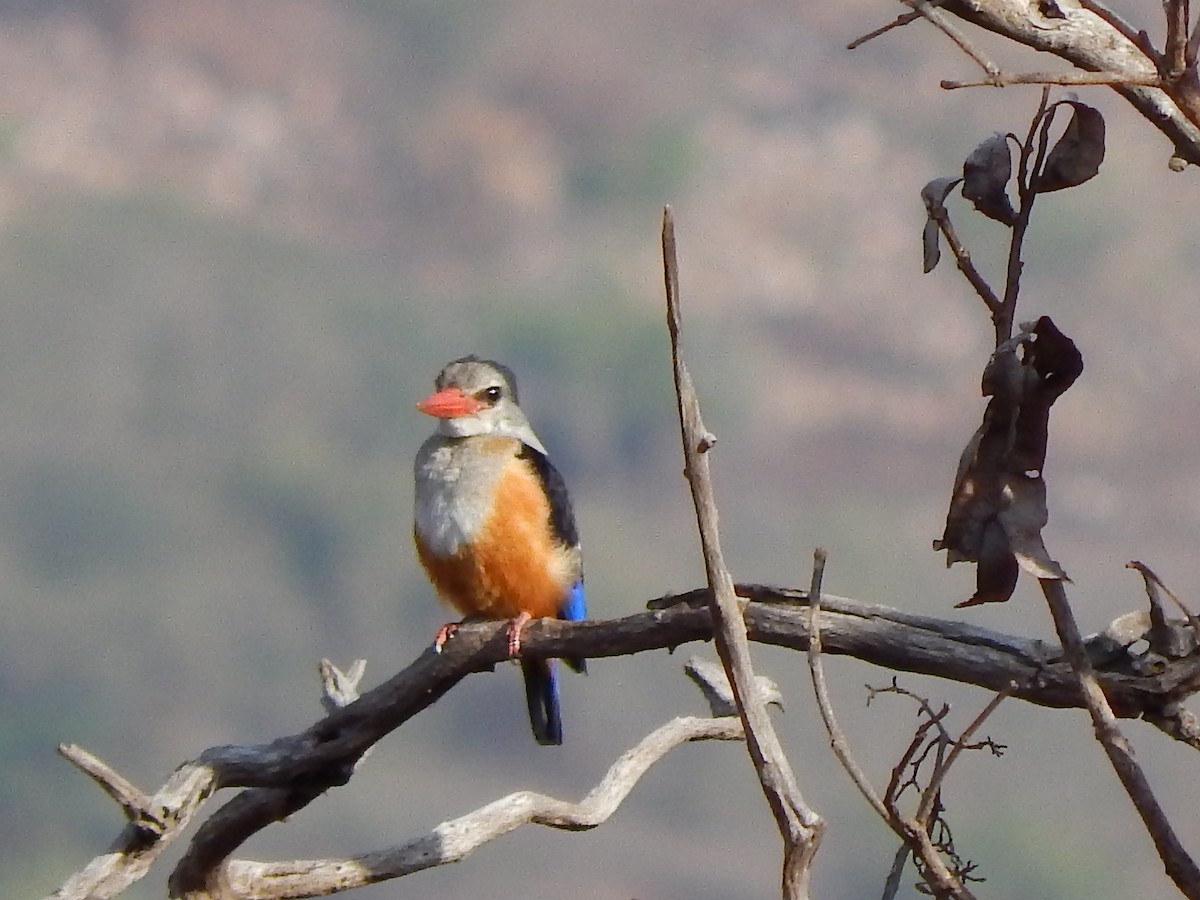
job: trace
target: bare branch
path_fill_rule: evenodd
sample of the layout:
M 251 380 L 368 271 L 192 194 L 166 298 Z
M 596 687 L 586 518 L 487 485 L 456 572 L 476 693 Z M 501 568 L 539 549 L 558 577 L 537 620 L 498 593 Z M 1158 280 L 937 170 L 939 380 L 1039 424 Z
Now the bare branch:
M 1009 689 L 997 693 L 952 744 L 949 752 L 946 757 L 935 769 L 932 777 L 924 792 L 917 814 L 919 820 L 924 821 L 933 808 L 934 800 L 951 767 L 964 750 L 971 746 L 970 739 L 1003 700 L 1010 696 L 1017 685 L 1013 684 Z
M 282 821 L 323 794 L 330 785 L 325 779 L 284 788 L 258 788 L 244 791 L 234 797 L 202 824 L 168 880 L 171 897 L 204 899 L 212 896 L 219 897 L 231 890 L 226 862 L 242 843 L 271 824 Z M 323 708 L 330 713 L 347 706 L 359 698 L 358 686 L 365 672 L 366 660 L 358 659 L 344 672 L 327 659 L 322 659 L 318 667 L 322 691 L 320 700 Z M 370 753 L 372 748 L 367 748 L 354 762 L 355 769 Z
M 1065 653 L 1079 681 L 1096 735 L 1147 829 L 1164 864 L 1164 868 L 1182 893 L 1193 900 L 1200 897 L 1200 871 L 1176 835 L 1165 813 L 1159 804 L 1142 769 L 1136 761 L 1132 747 L 1121 731 L 1111 708 L 1098 682 L 1078 631 L 1062 581 L 1042 578 L 1040 584 L 1048 604 Z
M 922 13 L 914 11 L 899 16 L 890 23 L 879 27 L 847 44 L 846 49 L 853 50 L 874 39 L 896 28 L 901 27 L 923 17 Z
M 925 0 L 901 0 L 929 21 L 946 35 L 987 74 L 990 83 L 997 84 L 1001 74 L 1000 69 L 972 42 L 963 33 L 939 7 Z
M 1191 627 L 1196 640 L 1200 642 L 1200 619 L 1146 564 L 1136 560 L 1127 563 L 1126 567 L 1136 570 L 1143 576 L 1152 610 L 1158 609 L 1158 616 L 1164 615 L 1161 611 L 1161 604 L 1157 598 L 1157 590 L 1161 589 L 1185 615 Z
M 1023 268 L 1022 253 L 1025 235 L 1029 226 L 1037 193 L 1031 186 L 1039 171 L 1046 152 L 1046 130 L 1049 126 L 1047 111 L 1049 100 L 1049 88 L 1044 86 L 1037 110 L 1031 121 L 1029 131 L 1021 147 L 1018 169 L 1018 189 L 1019 211 L 1011 233 L 1001 314 L 993 316 L 995 342 L 998 349 L 1011 338 Z M 1035 134 L 1039 124 L 1043 125 L 1042 138 L 1034 147 Z
M 951 872 L 930 840 L 926 827 L 920 820 L 903 816 L 896 808 L 892 797 L 886 805 L 876 792 L 850 750 L 848 742 L 836 719 L 829 697 L 821 659 L 821 585 L 826 556 L 822 549 L 814 552 L 814 564 L 810 594 L 810 622 L 811 634 L 807 657 L 819 709 L 835 755 L 859 791 L 880 817 L 904 841 L 908 851 L 919 856 L 924 864 L 922 873 L 937 895 L 970 900 L 974 896 L 955 874 Z M 893 867 L 884 896 L 894 892 L 894 885 L 898 883 L 903 861 L 898 857 Z
M 944 89 L 951 90 L 967 88 L 1005 86 L 1024 84 L 1058 85 L 1069 86 L 1103 85 L 1112 86 L 1156 86 L 1162 83 L 1158 76 L 1128 75 L 1099 72 L 1031 72 L 1013 73 L 1001 72 L 995 79 L 975 80 L 942 80 L 939 85 Z
M 737 717 L 707 718 L 683 717 L 667 722 L 618 759 L 598 785 L 577 804 L 529 791 L 515 792 L 463 816 L 438 825 L 431 832 L 395 847 L 350 858 L 263 862 L 236 860 L 228 864 L 227 880 L 238 898 L 269 900 L 322 896 L 406 875 L 429 868 L 461 861 L 480 847 L 524 825 L 533 824 L 570 831 L 590 830 L 607 822 L 650 766 L 682 743 L 709 740 L 741 740 L 744 732 Z
M 821 585 L 826 557 L 825 550 L 819 549 L 814 552 L 814 563 L 810 593 L 810 637 L 807 658 L 818 707 L 830 739 L 830 745 L 836 757 L 866 801 L 886 823 L 889 819 L 889 814 L 884 804 L 850 750 L 848 741 L 837 720 L 830 700 L 822 662 L 821 617 Z
M 489 670 L 508 659 L 505 623 L 481 623 L 464 626 L 438 655 L 428 650 L 395 676 L 301 732 L 262 745 L 213 747 L 182 767 L 146 803 L 157 815 L 129 823 L 108 851 L 69 879 L 53 896 L 59 900 L 114 897 L 138 879 L 192 821 L 198 808 L 216 787 L 283 787 L 343 783 L 364 750 L 438 699 L 467 674 Z M 848 655 L 893 670 L 926 674 L 999 691 L 1016 682 L 1014 697 L 1047 707 L 1079 707 L 1083 702 L 1078 681 L 1056 646 L 975 626 L 832 596 L 822 596 L 820 622 L 822 653 Z M 535 619 L 522 634 L 525 650 L 534 655 L 608 657 L 676 646 L 713 637 L 708 589 L 700 589 L 651 601 L 652 610 L 618 620 L 574 622 Z M 1145 717 L 1158 727 L 1184 734 L 1186 721 L 1177 704 L 1200 689 L 1200 652 L 1166 662 L 1160 670 L 1140 672 L 1129 668 L 1121 655 L 1098 677 L 1117 715 Z M 807 651 L 810 625 L 804 590 L 753 585 L 736 585 L 737 594 L 746 601 L 745 616 L 750 640 Z M 1108 640 L 1103 634 L 1088 639 L 1087 645 Z
M 366 660 L 358 659 L 344 672 L 338 668 L 329 659 L 322 659 L 319 664 L 318 671 L 321 678 L 322 690 L 321 705 L 328 712 L 332 712 L 336 709 L 344 707 L 359 697 L 358 687 L 365 672 Z
M 1177 704 L 1170 704 L 1160 711 L 1148 711 L 1143 718 L 1171 737 L 1200 751 L 1200 718 L 1190 711 Z
M 1189 0 L 1164 0 L 1164 9 L 1166 16 L 1166 37 L 1164 57 L 1165 68 L 1164 77 L 1169 81 L 1176 81 L 1183 77 L 1188 68 L 1187 50 L 1190 10 Z
M 709 705 L 711 714 L 715 717 L 724 716 L 734 716 L 738 715 L 736 700 L 724 669 L 720 664 L 698 656 L 692 656 L 685 665 L 685 673 L 697 684 Z M 782 694 L 777 684 L 766 676 L 756 675 L 756 681 L 766 704 L 783 707 Z
M 93 754 L 83 748 L 73 744 L 59 744 L 58 752 L 97 783 L 122 809 L 127 819 L 134 821 L 146 816 L 150 808 L 150 797 Z
M 1162 56 L 1154 46 L 1145 30 L 1138 30 L 1128 23 L 1122 17 L 1099 0 L 1080 0 L 1080 6 L 1107 24 L 1134 46 L 1160 70 L 1162 66 Z
M 1036 5 L 1022 0 L 990 0 L 985 4 L 970 0 L 945 0 L 940 7 L 948 14 L 1033 49 L 1059 57 L 1087 72 L 1097 72 L 1120 79 L 1110 85 L 1171 141 L 1177 158 L 1193 164 L 1200 162 L 1200 99 L 1191 78 L 1184 78 L 1174 85 L 1152 86 L 1159 73 L 1159 57 L 1143 34 L 1124 23 L 1115 13 L 1094 0 L 1082 0 L 1080 7 L 1061 4 L 1062 18 L 1045 19 L 1036 12 Z
M 105 900 L 118 895 L 148 872 L 152 865 L 188 825 L 212 789 L 213 772 L 205 765 L 186 764 L 176 771 L 162 788 L 149 798 L 146 809 L 156 810 L 156 819 L 131 821 L 122 831 L 106 853 L 95 858 L 83 869 L 71 876 L 46 900 Z
M 755 680 L 743 611 L 735 592 L 733 580 L 723 560 L 707 453 L 716 440 L 704 427 L 698 400 L 680 348 L 681 317 L 674 223 L 670 207 L 664 209 L 662 237 L 667 313 L 686 475 L 692 493 L 711 598 L 710 606 L 717 650 L 729 679 L 746 733 L 747 746 L 785 845 L 782 886 L 784 898 L 807 898 L 811 866 L 825 826 L 821 818 L 805 802 L 769 716 L 765 700 Z
M 944 206 L 939 204 L 936 208 L 932 208 L 928 211 L 937 223 L 939 230 L 944 237 L 954 256 L 958 268 L 994 316 L 998 315 L 1002 309 L 1002 302 L 974 264 L 970 254 L 960 239 L 950 220 L 948 212 Z

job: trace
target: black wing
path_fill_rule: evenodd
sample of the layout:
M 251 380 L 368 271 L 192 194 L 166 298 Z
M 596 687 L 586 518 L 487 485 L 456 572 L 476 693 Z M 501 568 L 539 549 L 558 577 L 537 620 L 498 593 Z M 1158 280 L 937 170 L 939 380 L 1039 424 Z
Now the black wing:
M 565 482 L 560 474 L 544 453 L 528 445 L 523 445 L 518 457 L 531 462 L 539 478 L 549 502 L 551 527 L 556 537 L 567 547 L 578 546 L 580 538 Z

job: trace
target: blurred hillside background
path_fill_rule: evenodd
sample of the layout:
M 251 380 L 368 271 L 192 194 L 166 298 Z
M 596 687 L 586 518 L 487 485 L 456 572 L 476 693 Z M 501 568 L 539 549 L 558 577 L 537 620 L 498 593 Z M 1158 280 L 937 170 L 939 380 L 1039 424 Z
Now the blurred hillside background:
M 677 209 L 688 349 L 711 430 L 726 551 L 738 579 L 807 586 L 812 547 L 830 550 L 827 591 L 945 617 L 972 591 L 973 573 L 934 554 L 957 459 L 983 408 L 977 385 L 992 333 L 982 306 L 947 261 L 931 277 L 920 274 L 921 185 L 956 170 L 977 142 L 995 130 L 1025 132 L 1039 89 L 941 92 L 937 80 L 974 72 L 940 35 L 918 23 L 849 53 L 843 45 L 901 11 L 888 2 L 416 0 L 6 0 L 0 3 L 0 591 L 0 897 L 41 896 L 106 847 L 121 825 L 114 805 L 53 753 L 58 741 L 80 742 L 148 789 L 208 745 L 266 741 L 318 718 L 316 660 L 366 657 L 372 686 L 421 654 L 444 618 L 410 550 L 411 458 L 432 424 L 413 409 L 443 362 L 471 351 L 505 360 L 521 375 L 524 404 L 571 486 L 584 538 L 592 614 L 614 618 L 704 579 L 676 439 L 657 241 L 662 204 Z M 1048 546 L 1071 574 L 1080 625 L 1092 631 L 1144 601 L 1126 561 L 1140 557 L 1190 600 L 1200 576 L 1200 406 L 1196 174 L 1167 172 L 1168 144 L 1108 91 L 1082 94 L 1108 116 L 1109 156 L 1094 182 L 1038 201 L 1020 317 L 1048 313 L 1081 347 L 1088 370 L 1053 411 Z M 693 648 L 594 663 L 588 678 L 565 678 L 565 747 L 536 749 L 529 734 L 515 666 L 470 679 L 382 744 L 352 781 L 243 849 L 249 857 L 326 856 L 390 846 L 519 787 L 581 797 L 617 755 L 666 718 L 703 708 L 680 672 Z M 779 842 L 742 749 L 715 745 L 683 748 L 650 773 L 610 824 L 582 836 L 524 829 L 459 865 L 358 892 L 354 897 L 576 897 L 696 900 L 776 895 Z M 1083 715 L 1006 703 L 985 730 L 1010 748 L 1001 759 L 964 759 L 946 793 L 960 849 L 980 864 L 989 899 L 1174 896 Z M 815 869 L 817 897 L 877 897 L 896 846 L 830 757 L 798 656 L 763 650 L 759 665 L 786 686 L 783 732 L 806 795 L 831 823 Z M 835 658 L 829 669 L 852 742 L 880 784 L 912 732 L 912 710 L 882 701 L 865 710 L 863 683 L 885 684 L 890 673 Z M 1185 839 L 1200 847 L 1194 792 L 1195 755 L 1134 723 L 1128 727 Z M 1011 604 L 964 611 L 961 618 L 1021 635 L 1053 633 L 1039 595 L 1024 583 Z M 959 209 L 956 221 L 993 275 L 1007 234 Z M 927 679 L 903 683 L 954 703 L 961 728 L 988 697 Z M 1128 13 L 1158 36 L 1159 3 L 1129 4 Z M 125 896 L 165 897 L 165 867 Z M 1046 62 L 998 49 L 1015 68 L 1046 69 Z

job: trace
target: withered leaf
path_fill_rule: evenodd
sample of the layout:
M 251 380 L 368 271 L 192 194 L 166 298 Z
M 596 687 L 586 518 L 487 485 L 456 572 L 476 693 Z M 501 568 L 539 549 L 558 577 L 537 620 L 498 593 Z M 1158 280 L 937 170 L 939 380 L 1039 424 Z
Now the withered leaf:
M 940 258 L 939 228 L 937 222 L 932 218 L 928 218 L 924 226 L 922 236 L 923 264 L 923 273 L 928 274 L 934 270 L 939 262 Z
M 1083 371 L 1083 359 L 1074 342 L 1060 331 L 1049 317 L 1043 316 L 1035 322 L 1022 324 L 1022 333 L 1034 337 L 1025 352 L 1023 363 L 1026 375 L 1019 415 L 1017 419 L 1009 469 L 1013 472 L 1042 471 L 1047 451 L 1049 414 L 1052 404 L 1070 387 Z
M 1005 503 L 999 512 L 998 519 L 1008 540 L 1013 555 L 1021 568 L 1039 579 L 1067 579 L 1066 573 L 1059 564 L 1050 557 L 1041 536 L 1041 530 L 1048 521 L 1045 483 L 1039 472 L 1036 476 L 1026 473 L 1009 476 L 1003 490 Z
M 1007 186 L 1012 174 L 1011 153 L 1006 135 L 996 133 L 981 143 L 965 160 L 963 168 L 963 196 L 972 202 L 977 210 L 990 218 L 1010 226 L 1015 224 L 1017 217 L 1007 192 Z
M 981 425 L 969 441 L 960 459 L 943 536 L 933 544 L 935 550 L 947 550 L 947 566 L 959 561 L 977 562 L 977 589 L 974 596 L 958 606 L 1007 601 L 1015 588 L 1018 572 L 1022 568 L 1039 578 L 1066 578 L 1065 572 L 1048 554 L 1040 533 L 1048 518 L 1045 484 L 1042 473 L 1046 452 L 1051 404 L 1081 375 L 1083 363 L 1077 347 L 1045 316 L 1036 322 L 1022 325 L 1020 334 L 1000 346 L 989 359 L 982 380 L 983 394 L 990 397 Z
M 938 208 L 942 207 L 946 199 L 952 191 L 962 180 L 961 178 L 941 177 L 930 181 L 921 189 L 921 197 L 926 208 L 931 214 Z
M 922 234 L 923 260 L 923 271 L 926 275 L 933 270 L 940 260 L 939 228 L 938 217 L 945 215 L 944 200 L 962 179 L 943 177 L 931 181 L 925 185 L 920 193 L 927 212 L 927 217 Z
M 955 608 L 964 608 L 988 603 L 1005 602 L 1010 598 L 1017 584 L 1019 569 L 1017 561 L 1009 549 L 1007 537 L 999 523 L 993 520 L 985 528 L 977 565 L 977 590 L 968 600 L 955 604 Z
M 1062 136 L 1048 154 L 1042 170 L 1033 180 L 1033 189 L 1042 193 L 1055 191 L 1079 185 L 1089 180 L 1097 174 L 1105 154 L 1105 124 L 1102 114 L 1096 109 L 1077 101 L 1061 101 L 1060 105 L 1072 106 L 1072 116 Z

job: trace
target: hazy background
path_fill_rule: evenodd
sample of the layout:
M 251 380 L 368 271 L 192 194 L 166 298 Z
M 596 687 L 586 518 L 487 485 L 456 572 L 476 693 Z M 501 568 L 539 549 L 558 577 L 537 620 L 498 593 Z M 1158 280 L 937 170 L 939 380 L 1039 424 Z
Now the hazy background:
M 58 741 L 80 742 L 148 790 L 208 745 L 258 742 L 303 729 L 318 716 L 316 660 L 366 657 L 372 686 L 415 658 L 445 619 L 410 550 L 411 458 L 432 424 L 413 409 L 443 362 L 471 351 L 505 360 L 521 375 L 524 404 L 572 489 L 585 544 L 591 612 L 613 618 L 703 579 L 676 439 L 657 241 L 662 204 L 676 207 L 688 351 L 711 430 L 726 552 L 738 579 L 807 586 L 812 546 L 829 548 L 828 591 L 941 616 L 972 592 L 973 573 L 934 554 L 957 458 L 983 410 L 977 384 L 992 332 L 982 305 L 947 262 L 931 277 L 920 274 L 921 185 L 955 170 L 992 130 L 1025 132 L 1038 88 L 941 92 L 938 79 L 973 75 L 971 64 L 920 22 L 850 53 L 843 45 L 902 10 L 886 2 L 323 0 L 9 0 L 0 3 L 0 591 L 0 896 L 41 896 L 107 846 L 121 825 L 116 806 L 53 753 Z M 1109 116 L 1109 156 L 1094 182 L 1038 201 L 1020 318 L 1049 313 L 1080 346 L 1088 369 L 1052 415 L 1049 547 L 1076 580 L 1070 592 L 1086 631 L 1143 602 L 1139 578 L 1121 567 L 1140 557 L 1188 598 L 1200 574 L 1194 539 L 1200 520 L 1197 176 L 1167 172 L 1168 144 L 1107 91 L 1083 94 Z M 589 677 L 564 679 L 565 746 L 537 749 L 529 733 L 515 666 L 471 679 L 381 744 L 355 779 L 244 849 L 252 857 L 327 856 L 391 846 L 519 787 L 580 798 L 618 754 L 670 716 L 703 708 L 679 671 L 693 648 L 593 663 Z M 459 865 L 359 892 L 356 897 L 578 897 L 694 900 L 777 895 L 779 840 L 741 748 L 688 746 L 652 771 L 610 823 L 589 835 L 523 829 Z M 1002 759 L 964 758 L 946 793 L 961 851 L 979 863 L 988 898 L 1154 898 L 1174 894 L 1081 713 L 1051 713 L 1010 701 L 985 730 L 1010 748 Z M 815 870 L 817 897 L 877 897 L 896 845 L 830 758 L 799 656 L 763 650 L 758 663 L 785 685 L 790 705 L 779 721 L 803 789 L 830 824 Z M 911 708 L 888 701 L 863 710 L 864 683 L 885 684 L 888 672 L 831 659 L 835 697 L 861 759 L 882 785 L 914 726 Z M 1199 847 L 1194 753 L 1130 723 L 1139 752 L 1191 847 Z M 1011 604 L 962 612 L 964 620 L 1043 637 L 1052 629 L 1036 591 L 1024 582 Z M 991 275 L 1007 235 L 959 208 L 957 221 Z M 984 693 L 908 676 L 903 683 L 954 703 L 959 728 L 988 700 Z M 1159 3 L 1127 4 L 1158 40 Z M 164 897 L 165 866 L 126 896 Z M 998 50 L 1016 68 L 1045 69 L 1047 62 Z

